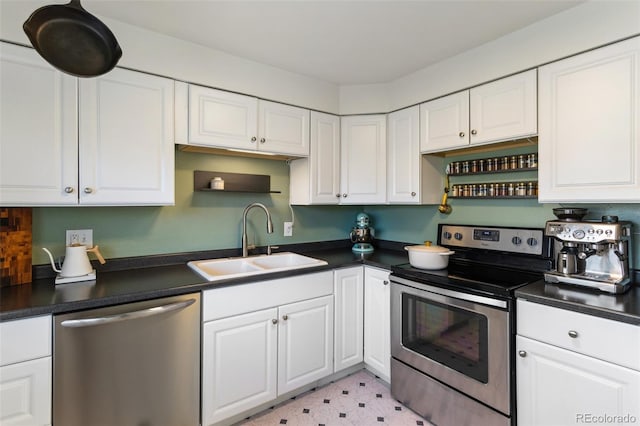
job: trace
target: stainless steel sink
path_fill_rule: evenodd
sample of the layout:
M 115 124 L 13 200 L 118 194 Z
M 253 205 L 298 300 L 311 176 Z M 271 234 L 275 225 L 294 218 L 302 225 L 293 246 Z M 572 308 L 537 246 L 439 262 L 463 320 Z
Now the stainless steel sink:
M 237 278 L 280 271 L 314 267 L 328 264 L 326 261 L 321 260 L 290 252 L 283 252 L 270 255 L 264 255 L 248 257 L 213 259 L 187 262 L 187 265 L 203 277 L 209 281 L 215 281 L 224 279 Z

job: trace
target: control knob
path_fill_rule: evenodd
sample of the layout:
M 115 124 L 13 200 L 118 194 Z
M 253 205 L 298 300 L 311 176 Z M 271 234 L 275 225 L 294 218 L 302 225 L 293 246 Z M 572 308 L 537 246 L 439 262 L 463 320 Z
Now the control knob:
M 517 246 L 521 244 L 522 242 L 521 238 L 517 236 L 513 236 L 511 241 L 512 241 L 513 244 Z
M 457 240 L 462 240 L 463 236 L 461 233 L 457 232 L 454 234 L 454 238 Z
M 527 243 L 530 247 L 534 247 L 537 246 L 538 242 L 537 238 L 531 237 L 527 239 Z
M 446 240 L 450 240 L 452 238 L 452 234 L 450 232 L 446 231 L 443 234 L 443 238 Z

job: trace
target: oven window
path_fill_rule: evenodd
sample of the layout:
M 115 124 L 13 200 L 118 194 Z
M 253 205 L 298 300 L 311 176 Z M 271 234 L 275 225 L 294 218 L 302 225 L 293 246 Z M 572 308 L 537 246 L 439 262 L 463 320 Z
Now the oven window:
M 426 357 L 445 365 L 479 381 L 484 383 L 488 383 L 488 343 L 487 318 L 479 314 L 421 298 L 417 296 L 403 293 L 402 298 L 402 342 L 403 346 Z

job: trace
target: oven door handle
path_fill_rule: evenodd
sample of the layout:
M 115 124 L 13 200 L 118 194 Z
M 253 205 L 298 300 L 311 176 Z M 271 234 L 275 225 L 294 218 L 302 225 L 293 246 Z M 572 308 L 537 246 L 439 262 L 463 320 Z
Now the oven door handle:
M 408 286 L 440 295 L 474 303 L 479 303 L 504 309 L 507 309 L 507 302 L 502 300 L 487 297 L 438 287 L 433 286 L 413 281 L 398 277 L 392 276 L 390 278 L 392 283 Z

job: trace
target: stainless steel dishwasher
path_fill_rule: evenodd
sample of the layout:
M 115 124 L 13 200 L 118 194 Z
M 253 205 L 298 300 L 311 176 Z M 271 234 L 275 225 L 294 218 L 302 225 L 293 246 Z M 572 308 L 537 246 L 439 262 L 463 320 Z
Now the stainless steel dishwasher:
M 53 426 L 198 426 L 200 421 L 200 293 L 184 295 L 54 316 L 54 347 Z

